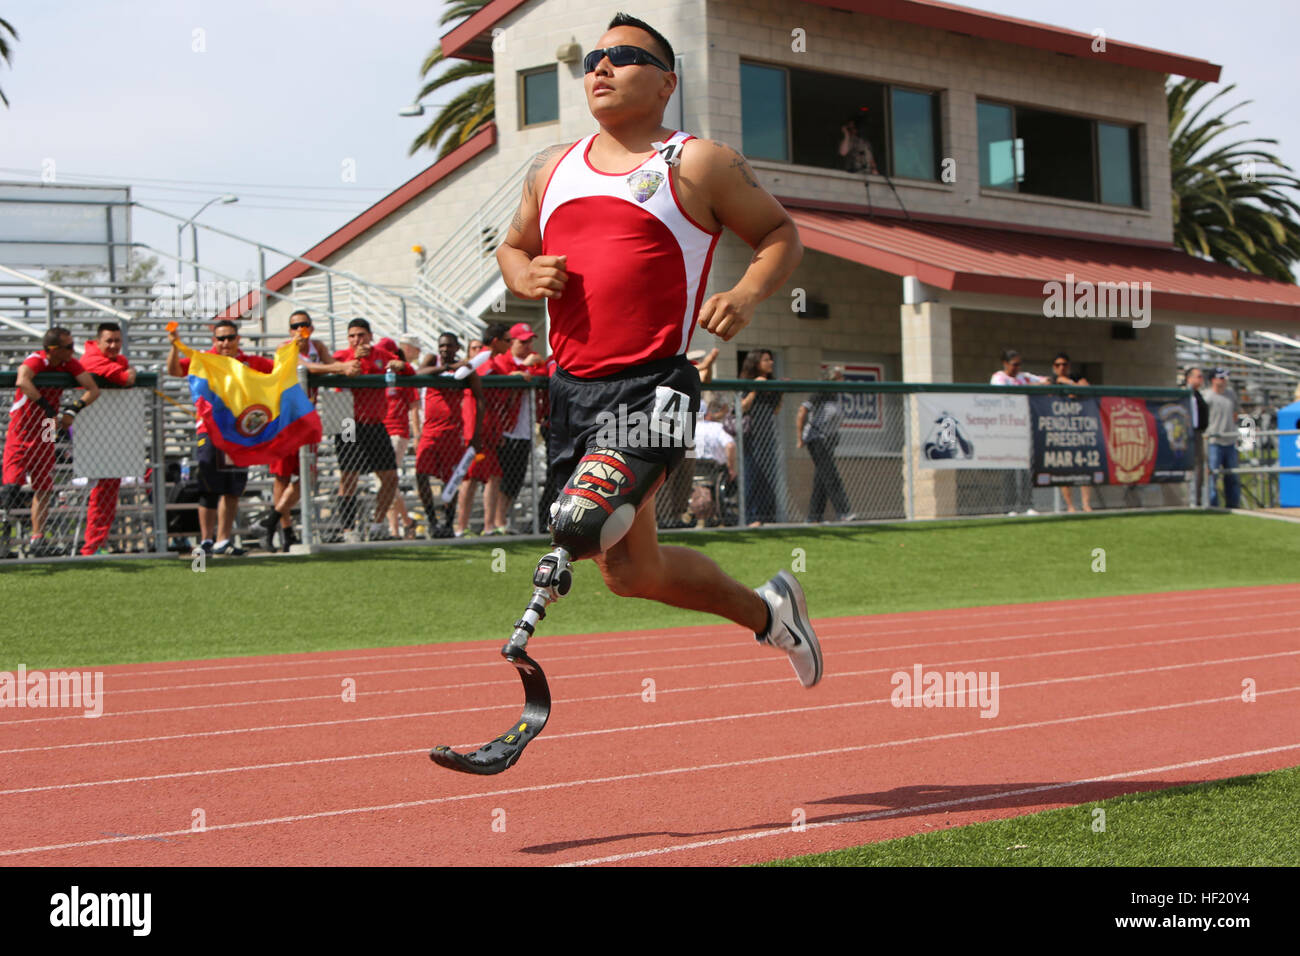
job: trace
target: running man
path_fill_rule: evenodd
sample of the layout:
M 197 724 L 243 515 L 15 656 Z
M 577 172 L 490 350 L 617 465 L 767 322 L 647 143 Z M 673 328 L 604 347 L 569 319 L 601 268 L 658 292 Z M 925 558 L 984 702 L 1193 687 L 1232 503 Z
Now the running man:
M 548 299 L 550 342 L 558 367 L 551 384 L 550 458 L 557 478 L 569 476 L 550 512 L 553 550 L 538 567 L 539 578 L 547 565 L 592 557 L 612 593 L 720 615 L 754 632 L 757 640 L 787 652 L 802 685 L 813 687 L 822 677 L 822 656 L 797 579 L 783 570 L 756 591 L 727 576 L 711 558 L 687 548 L 659 545 L 655 517 L 655 493 L 667 472 L 682 461 L 700 399 L 700 377 L 685 356 L 696 325 L 729 342 L 749 324 L 757 304 L 780 288 L 802 258 L 797 229 L 780 204 L 761 187 L 744 157 L 733 148 L 663 127 L 664 108 L 677 85 L 672 47 L 655 29 L 635 18 L 619 13 L 584 62 L 586 98 L 600 131 L 571 145 L 554 147 L 539 154 L 526 175 L 522 200 L 497 258 L 508 289 L 522 299 Z M 704 299 L 709 263 L 724 226 L 755 249 L 750 265 L 735 287 Z M 621 410 L 673 442 L 632 440 L 612 442 L 599 440 L 598 412 Z

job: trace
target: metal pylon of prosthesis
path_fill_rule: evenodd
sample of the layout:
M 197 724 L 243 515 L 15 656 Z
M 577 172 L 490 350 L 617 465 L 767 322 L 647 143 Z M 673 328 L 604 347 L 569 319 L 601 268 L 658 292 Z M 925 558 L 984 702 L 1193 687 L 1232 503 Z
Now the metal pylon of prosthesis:
M 522 716 L 508 731 L 470 753 L 459 753 L 444 745 L 434 747 L 429 757 L 440 766 L 461 772 L 486 775 L 500 773 L 517 762 L 525 746 L 542 731 L 549 717 L 551 706 L 549 687 L 541 667 L 527 655 L 525 648 L 537 625 L 545 616 L 545 608 L 568 592 L 572 583 L 570 555 L 564 548 L 557 547 L 540 560 L 534 574 L 534 591 L 522 616 L 517 622 L 510 638 L 501 651 L 503 657 L 518 670 L 525 692 L 525 702 Z
M 541 559 L 535 571 L 533 581 L 535 588 L 528 605 L 521 618 L 516 622 L 514 630 L 509 640 L 502 650 L 502 655 L 508 660 L 512 661 L 525 650 L 529 638 L 534 634 L 536 625 L 545 617 L 545 608 L 569 592 L 572 582 L 572 572 L 568 553 L 564 548 L 558 547 Z

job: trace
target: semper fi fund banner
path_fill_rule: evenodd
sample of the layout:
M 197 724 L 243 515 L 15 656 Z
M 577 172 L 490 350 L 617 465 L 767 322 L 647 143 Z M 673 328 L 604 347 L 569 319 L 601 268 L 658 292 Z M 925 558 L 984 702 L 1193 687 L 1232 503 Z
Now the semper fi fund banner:
M 1079 398 L 1043 395 L 1029 398 L 1032 441 L 1031 462 L 1034 483 L 1040 486 L 1084 484 L 1120 485 L 1186 481 L 1192 466 L 1193 434 L 1189 401 L 1172 402 L 1123 397 Z

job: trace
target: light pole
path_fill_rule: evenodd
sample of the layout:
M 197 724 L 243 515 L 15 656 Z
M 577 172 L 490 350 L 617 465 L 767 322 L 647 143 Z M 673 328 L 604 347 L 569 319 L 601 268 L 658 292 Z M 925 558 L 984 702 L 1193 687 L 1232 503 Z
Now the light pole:
M 416 117 L 423 116 L 426 108 L 442 108 L 448 104 L 442 103 L 427 104 L 416 102 L 404 107 L 399 110 L 399 116 L 404 117 Z
M 197 243 L 197 227 L 194 222 L 208 207 L 216 203 L 229 204 L 237 202 L 239 198 L 231 193 L 209 199 L 195 214 L 177 227 L 177 293 L 179 300 L 183 302 L 183 293 L 181 287 L 182 261 L 182 237 L 185 226 L 190 225 L 192 233 L 192 251 L 194 263 L 194 274 L 196 289 L 196 297 L 198 296 L 199 274 Z

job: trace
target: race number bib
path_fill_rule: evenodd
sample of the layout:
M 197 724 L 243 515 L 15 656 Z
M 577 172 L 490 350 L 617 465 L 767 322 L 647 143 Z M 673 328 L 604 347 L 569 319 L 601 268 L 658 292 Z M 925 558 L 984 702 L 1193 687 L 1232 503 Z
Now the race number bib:
M 692 406 L 692 399 L 687 395 L 666 386 L 657 386 L 654 406 L 649 424 L 651 430 L 670 440 L 674 446 L 693 447 L 695 411 Z

